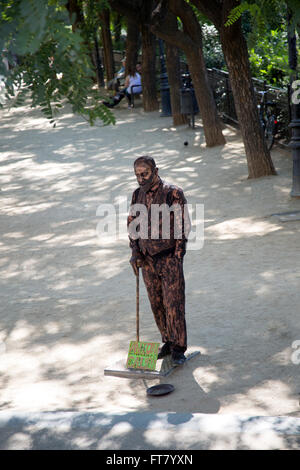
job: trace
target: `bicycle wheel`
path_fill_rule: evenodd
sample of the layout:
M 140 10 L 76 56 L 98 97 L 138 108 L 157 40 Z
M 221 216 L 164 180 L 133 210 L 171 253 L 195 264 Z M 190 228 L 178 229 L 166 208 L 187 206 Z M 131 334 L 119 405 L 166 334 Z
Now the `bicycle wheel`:
M 273 115 L 272 115 L 267 118 L 265 129 L 265 132 L 264 132 L 268 150 L 272 150 L 271 149 L 274 143 L 275 137 L 275 120 Z

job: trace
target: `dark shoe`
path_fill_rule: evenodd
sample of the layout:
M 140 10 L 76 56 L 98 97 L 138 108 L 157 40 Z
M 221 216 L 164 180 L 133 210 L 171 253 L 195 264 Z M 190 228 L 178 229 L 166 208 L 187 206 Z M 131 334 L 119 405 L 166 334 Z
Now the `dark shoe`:
M 113 108 L 114 106 L 115 105 L 111 103 L 106 101 L 103 101 L 102 104 L 109 108 Z
M 184 353 L 180 352 L 177 352 L 173 351 L 172 354 L 172 361 L 174 366 L 178 366 L 182 365 L 186 361 L 186 357 L 185 357 Z
M 172 354 L 171 353 L 170 343 L 166 342 L 168 343 L 163 344 L 163 345 L 159 350 L 157 359 L 162 359 L 168 355 Z

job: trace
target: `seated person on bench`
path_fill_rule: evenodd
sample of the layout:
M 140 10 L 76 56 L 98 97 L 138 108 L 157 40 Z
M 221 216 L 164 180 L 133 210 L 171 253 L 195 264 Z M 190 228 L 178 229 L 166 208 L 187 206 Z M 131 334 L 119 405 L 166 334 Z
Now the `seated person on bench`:
M 125 88 L 119 92 L 116 96 L 114 96 L 112 102 L 104 101 L 103 104 L 108 107 L 112 108 L 118 104 L 119 104 L 122 99 L 126 96 L 128 101 L 128 107 L 131 108 L 132 106 L 132 99 L 131 94 L 140 94 L 142 91 L 141 81 L 141 77 L 139 73 L 133 67 L 129 67 L 129 73 L 125 80 Z
M 124 85 L 125 75 L 125 67 L 126 59 L 125 56 L 122 60 L 122 65 L 120 69 L 115 76 L 115 77 L 108 82 L 107 87 L 108 90 L 113 90 L 114 92 L 118 92 L 121 85 Z

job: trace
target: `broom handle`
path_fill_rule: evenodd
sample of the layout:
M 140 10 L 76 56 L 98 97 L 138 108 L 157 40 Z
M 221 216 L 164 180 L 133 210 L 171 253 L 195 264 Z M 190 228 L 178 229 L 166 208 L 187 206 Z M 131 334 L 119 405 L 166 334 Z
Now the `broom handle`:
M 139 267 L 137 268 L 136 285 L 136 328 L 137 342 L 139 342 Z

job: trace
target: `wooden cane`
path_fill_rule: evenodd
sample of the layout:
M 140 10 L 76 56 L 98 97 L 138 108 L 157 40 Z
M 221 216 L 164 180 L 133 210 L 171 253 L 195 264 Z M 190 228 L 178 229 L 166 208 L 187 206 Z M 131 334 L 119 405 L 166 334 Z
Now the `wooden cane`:
M 139 342 L 139 267 L 137 267 L 136 284 L 136 330 L 137 342 Z

